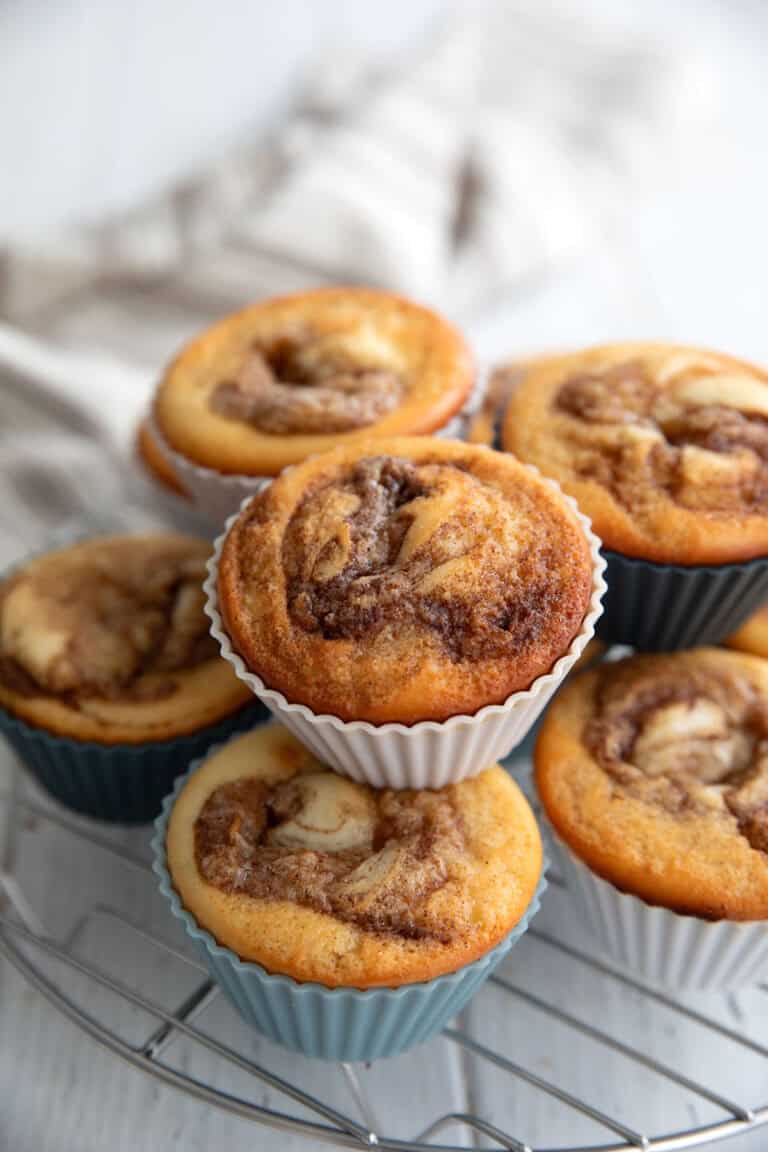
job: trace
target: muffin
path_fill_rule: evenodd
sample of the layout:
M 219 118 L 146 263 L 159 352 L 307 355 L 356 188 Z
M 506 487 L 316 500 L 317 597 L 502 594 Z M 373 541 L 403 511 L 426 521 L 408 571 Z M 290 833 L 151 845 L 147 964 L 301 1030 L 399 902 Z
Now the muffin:
M 291 469 L 256 496 L 233 522 L 217 548 L 218 570 L 208 584 L 213 630 L 227 656 L 259 696 L 327 762 L 370 783 L 437 787 L 487 765 L 491 749 L 500 757 L 523 735 L 591 637 L 602 590 L 597 540 L 558 489 L 510 457 L 484 447 L 426 438 L 402 438 L 339 448 Z M 453 774 L 442 779 L 408 776 L 402 758 Z M 383 755 L 401 775 L 399 782 L 385 773 Z M 435 739 L 447 741 L 439 756 Z
M 332 287 L 264 301 L 224 319 L 186 346 L 169 366 L 157 390 L 154 406 L 155 428 L 173 466 L 199 506 L 217 518 L 235 511 L 243 497 L 287 466 L 341 443 L 353 443 L 375 436 L 455 432 L 454 419 L 471 397 L 475 369 L 466 343 L 458 331 L 434 313 L 407 300 L 368 288 Z
M 768 662 L 756 657 L 707 648 L 678 653 L 637 656 L 581 674 L 568 682 L 546 714 L 535 750 L 536 784 L 544 810 L 560 842 L 569 887 L 594 933 L 615 959 L 663 982 L 714 987 L 763 977 L 768 963 Z
M 728 637 L 725 642 L 727 647 L 760 656 L 768 659 L 768 605 L 764 605 L 748 618 L 746 622 L 735 632 Z
M 251 695 L 218 654 L 203 609 L 202 583 L 210 545 L 192 537 L 167 535 L 95 538 L 40 556 L 21 565 L 0 583 L 0 727 L 25 763 L 56 798 L 78 810 L 107 819 L 131 821 L 152 819 L 178 770 L 224 735 L 255 719 Z
M 670 345 L 633 343 L 605 346 L 547 360 L 529 372 L 511 395 L 503 430 L 503 447 L 555 478 L 590 517 L 607 550 L 609 592 L 600 631 L 606 640 L 646 649 L 672 649 L 722 641 L 768 596 L 768 373 L 723 354 Z
M 444 791 L 377 791 L 334 774 L 281 726 L 271 723 L 227 743 L 181 781 L 166 817 L 158 821 L 158 867 L 167 895 L 175 895 L 174 911 L 182 914 L 212 971 L 248 1021 L 272 1038 L 310 1054 L 336 1059 L 364 1059 L 396 1053 L 440 1030 L 523 931 L 542 876 L 542 849 L 535 819 L 522 793 L 498 765 Z

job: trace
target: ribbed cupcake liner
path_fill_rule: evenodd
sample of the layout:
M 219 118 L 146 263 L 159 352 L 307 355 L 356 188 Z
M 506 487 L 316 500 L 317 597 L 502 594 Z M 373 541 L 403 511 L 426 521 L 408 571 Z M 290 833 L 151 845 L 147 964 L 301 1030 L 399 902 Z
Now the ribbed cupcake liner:
M 478 373 L 470 393 L 461 410 L 442 427 L 431 434 L 442 439 L 453 439 L 464 440 L 468 434 L 473 419 L 482 403 L 487 385 L 487 375 L 483 373 Z
M 158 512 L 169 525 L 177 531 L 207 539 L 211 539 L 217 532 L 221 522 L 217 525 L 208 517 L 202 514 L 189 497 L 185 497 L 164 484 L 149 471 L 139 460 L 131 478 L 132 486 L 136 501 L 141 507 L 151 505 L 153 512 Z
M 25 766 L 52 797 L 74 811 L 99 820 L 124 824 L 148 823 L 156 817 L 174 780 L 193 760 L 230 736 L 249 729 L 266 718 L 267 711 L 258 704 L 246 706 L 219 722 L 177 739 L 131 744 L 106 745 L 59 736 L 28 724 L 5 711 L 0 709 L 0 730 Z
M 273 480 L 272 476 L 229 475 L 197 464 L 171 447 L 160 430 L 154 417 L 150 417 L 151 430 L 160 450 L 190 495 L 193 507 L 212 523 L 219 525 L 240 508 L 243 500 L 259 491 Z M 466 434 L 469 422 L 482 399 L 485 381 L 479 377 L 467 401 L 459 413 L 433 434 L 439 438 L 462 439 Z
M 597 875 L 585 865 L 549 826 L 558 868 L 563 874 L 581 921 L 614 963 L 653 983 L 673 988 L 709 991 L 735 989 L 756 984 L 768 977 L 768 922 L 711 921 L 677 913 L 660 906 L 654 906 L 617 888 Z
M 218 605 L 218 567 L 223 543 L 237 516 L 231 516 L 215 544 L 204 588 L 207 598 L 205 610 L 212 622 L 211 633 L 238 676 L 296 737 L 334 770 L 374 787 L 436 789 L 476 774 L 507 755 L 525 737 L 594 634 L 595 625 L 602 611 L 601 600 L 606 587 L 602 576 L 605 564 L 600 552 L 600 541 L 591 531 L 590 524 L 570 497 L 563 496 L 582 524 L 590 546 L 593 568 L 592 594 L 581 628 L 565 653 L 555 663 L 551 671 L 537 678 L 527 690 L 514 693 L 502 703 L 489 705 L 470 715 L 457 715 L 443 722 L 422 721 L 409 726 L 397 723 L 376 725 L 363 721 L 344 721 L 333 715 L 317 714 L 303 704 L 293 703 L 251 671 L 234 648 L 225 629 Z M 561 494 L 554 481 L 545 480 Z
M 605 597 L 603 614 L 597 631 L 600 638 L 611 644 L 626 644 L 643 651 L 669 651 L 721 642 L 768 600 L 768 557 L 739 563 L 710 566 L 683 566 L 658 564 L 606 550 L 608 592 Z
M 510 767 L 509 761 L 519 762 L 532 762 L 538 735 L 544 721 L 546 708 L 527 733 L 522 741 L 512 749 L 505 766 Z M 601 647 L 600 651 L 588 660 L 584 661 L 577 668 L 571 669 L 574 675 L 593 667 L 602 661 L 607 650 Z M 562 684 L 557 688 L 559 692 Z
M 150 417 L 151 430 L 158 447 L 190 496 L 192 505 L 204 517 L 216 525 L 220 525 L 239 508 L 244 499 L 253 495 L 270 482 L 272 477 L 225 474 L 197 464 L 171 447 L 160 430 L 155 419 Z
M 476 961 L 451 974 L 440 976 L 430 981 L 363 990 L 351 988 L 329 988 L 313 982 L 300 983 L 288 976 L 272 974 L 258 964 L 241 960 L 233 951 L 218 944 L 183 906 L 174 888 L 166 862 L 165 839 L 170 811 L 189 774 L 199 766 L 197 762 L 176 784 L 156 821 L 152 846 L 160 890 L 169 902 L 174 915 L 181 920 L 212 976 L 246 1022 L 271 1040 L 308 1057 L 337 1061 L 356 1062 L 394 1056 L 435 1036 L 458 1013 L 526 931 L 537 910 L 546 887 L 546 859 L 535 894 L 519 922 L 499 944 Z

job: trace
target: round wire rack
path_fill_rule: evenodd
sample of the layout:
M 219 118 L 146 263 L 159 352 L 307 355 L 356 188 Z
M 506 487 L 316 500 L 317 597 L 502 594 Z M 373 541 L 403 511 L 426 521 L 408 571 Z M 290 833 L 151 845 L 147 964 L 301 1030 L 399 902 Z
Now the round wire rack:
M 437 1039 L 408 1055 L 372 1065 L 327 1065 L 283 1052 L 247 1029 L 231 1011 L 162 904 L 149 863 L 149 830 L 113 830 L 72 816 L 43 797 L 17 769 L 2 797 L 6 829 L 0 867 L 0 952 L 54 1006 L 93 1039 L 147 1074 L 232 1114 L 308 1137 L 308 1147 L 321 1143 L 350 1148 L 374 1146 L 394 1152 L 499 1148 L 522 1152 L 645 1149 L 670 1152 L 753 1131 L 768 1121 L 768 1044 L 762 1042 L 768 1017 L 768 986 L 731 996 L 678 996 L 648 985 L 604 961 L 570 918 L 563 882 L 552 874 L 541 913 L 526 936 L 458 1020 Z M 46 903 L 45 868 L 56 868 L 56 901 Z

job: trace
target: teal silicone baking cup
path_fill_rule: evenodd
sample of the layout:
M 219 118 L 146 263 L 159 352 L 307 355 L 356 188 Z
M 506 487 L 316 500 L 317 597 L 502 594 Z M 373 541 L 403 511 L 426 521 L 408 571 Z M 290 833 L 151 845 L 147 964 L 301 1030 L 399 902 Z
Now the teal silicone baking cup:
M 300 983 L 285 975 L 272 974 L 257 963 L 242 960 L 231 950 L 222 946 L 186 911 L 173 887 L 166 862 L 165 841 L 169 813 L 188 776 L 200 766 L 198 761 L 177 781 L 155 823 L 153 868 L 159 879 L 159 887 L 176 917 L 181 920 L 213 977 L 246 1022 L 273 1041 L 309 1057 L 334 1061 L 355 1062 L 395 1056 L 437 1035 L 462 1008 L 524 934 L 539 907 L 546 884 L 547 860 L 543 862 L 542 875 L 531 902 L 519 922 L 499 944 L 475 962 L 452 973 L 424 982 L 407 984 L 394 988 L 329 988 L 317 983 Z
M 161 809 L 162 803 L 178 774 L 186 769 L 191 760 L 203 756 L 212 745 L 221 743 L 234 734 L 252 728 L 270 715 L 262 705 L 249 703 L 227 718 L 191 734 L 164 741 L 151 741 L 136 745 L 121 744 L 111 745 L 80 741 L 56 735 L 35 727 L 0 709 L 0 730 L 30 773 L 55 800 L 78 813 L 107 822 L 133 824 L 150 823 Z
M 597 636 L 609 644 L 625 644 L 642 651 L 672 651 L 720 643 L 738 628 L 768 600 L 768 558 L 763 557 L 740 563 L 692 566 L 661 564 L 605 550 L 607 590 L 602 617 L 596 629 Z

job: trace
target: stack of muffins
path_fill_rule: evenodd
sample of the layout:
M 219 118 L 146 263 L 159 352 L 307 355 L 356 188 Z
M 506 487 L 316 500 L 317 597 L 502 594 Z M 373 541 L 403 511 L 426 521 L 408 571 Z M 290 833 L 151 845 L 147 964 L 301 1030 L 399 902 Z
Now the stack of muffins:
M 0 586 L 0 724 L 26 764 L 57 799 L 93 817 L 139 821 L 158 816 L 154 845 L 161 888 L 226 993 L 247 1021 L 275 1040 L 313 1056 L 357 1061 L 395 1054 L 437 1032 L 463 1005 L 525 930 L 543 891 L 544 858 L 535 816 L 511 777 L 497 763 L 525 738 L 593 638 L 609 571 L 604 641 L 665 649 L 721 641 L 768 591 L 768 381 L 753 369 L 724 357 L 656 346 L 625 346 L 543 361 L 519 371 L 504 413 L 502 450 L 458 438 L 488 439 L 497 411 L 472 416 L 477 390 L 472 358 L 457 330 L 424 307 L 369 289 L 333 288 L 261 303 L 221 322 L 188 345 L 166 371 L 138 439 L 140 458 L 160 485 L 223 529 L 212 550 L 203 542 L 178 535 L 90 540 L 24 563 Z M 757 657 L 709 649 L 610 663 L 572 678 L 548 710 L 536 751 L 538 788 L 570 883 L 606 949 L 654 978 L 712 984 L 754 978 L 766 958 L 768 799 L 762 765 L 768 674 Z
M 153 411 L 154 434 L 203 507 L 212 513 L 235 498 L 236 506 L 209 564 L 206 611 L 226 662 L 278 720 L 217 750 L 178 784 L 158 825 L 155 846 L 163 890 L 241 1014 L 267 1036 L 311 1055 L 352 1061 L 394 1054 L 434 1034 L 456 1013 L 524 931 L 543 890 L 543 852 L 534 816 L 516 784 L 496 763 L 525 733 L 592 636 L 603 586 L 598 540 L 558 488 L 505 454 L 454 440 L 457 416 L 475 391 L 471 358 L 463 340 L 449 324 L 414 304 L 368 291 L 332 290 L 258 306 L 222 324 L 183 353 L 159 387 Z M 188 396 L 200 398 L 192 426 L 183 415 Z
M 535 774 L 539 797 L 556 839 L 569 887 L 583 920 L 614 960 L 669 985 L 714 988 L 759 981 L 768 970 L 768 655 L 763 614 L 744 627 L 744 621 L 768 599 L 768 375 L 726 355 L 660 344 L 621 344 L 533 363 L 520 373 L 503 417 L 502 446 L 556 478 L 588 514 L 605 545 L 608 588 L 598 634 L 609 644 L 628 645 L 642 652 L 579 675 L 567 685 L 545 718 L 535 749 Z M 724 641 L 744 650 L 739 654 L 710 646 Z

